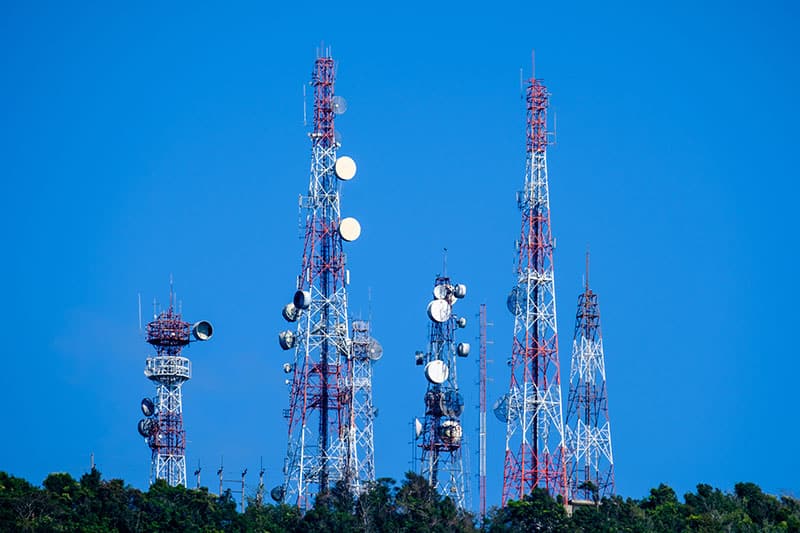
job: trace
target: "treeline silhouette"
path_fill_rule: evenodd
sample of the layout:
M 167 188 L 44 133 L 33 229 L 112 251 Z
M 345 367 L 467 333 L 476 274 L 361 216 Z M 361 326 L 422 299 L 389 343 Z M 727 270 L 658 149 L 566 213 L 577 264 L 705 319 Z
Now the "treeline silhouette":
M 353 497 L 341 484 L 317 497 L 313 508 L 302 514 L 293 506 L 261 503 L 250 497 L 245 512 L 239 513 L 229 491 L 220 496 L 209 493 L 207 489 L 172 488 L 160 480 L 144 492 L 117 479 L 103 480 L 99 471 L 94 469 L 77 480 L 67 473 L 51 473 L 39 488 L 23 479 L 0 471 L 0 531 L 162 532 L 173 531 L 224 532 L 515 532 L 800 532 L 800 500 L 788 496 L 776 497 L 765 493 L 754 483 L 738 483 L 731 494 L 701 483 L 680 502 L 674 490 L 663 484 L 651 490 L 648 496 L 639 500 L 616 496 L 578 507 L 569 516 L 562 504 L 539 488 L 521 501 L 512 501 L 504 508 L 493 508 L 483 522 L 471 513 L 457 509 L 450 499 L 440 495 L 420 476 L 409 472 L 399 485 L 393 480 L 383 477 L 359 497 Z

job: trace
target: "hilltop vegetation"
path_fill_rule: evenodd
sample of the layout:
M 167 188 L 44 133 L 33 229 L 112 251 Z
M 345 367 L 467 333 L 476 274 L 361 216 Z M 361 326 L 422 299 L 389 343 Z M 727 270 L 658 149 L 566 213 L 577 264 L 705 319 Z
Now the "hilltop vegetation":
M 493 509 L 482 525 L 473 514 L 457 510 L 449 498 L 440 497 L 421 477 L 409 472 L 398 486 L 394 480 L 383 478 L 359 498 L 353 498 L 341 486 L 319 496 L 313 509 L 302 516 L 294 506 L 259 504 L 251 499 L 244 513 L 239 513 L 229 492 L 217 497 L 206 490 L 170 487 L 161 480 L 144 492 L 127 485 L 121 480 L 103 480 L 96 469 L 76 480 L 66 473 L 50 474 L 39 488 L 25 480 L 0 472 L 0 531 L 19 531 L 152 532 L 156 531 L 247 532 L 477 532 L 543 531 L 557 532 L 800 532 L 800 500 L 788 497 L 777 498 L 765 493 L 754 483 L 738 483 L 730 494 L 700 483 L 681 503 L 671 488 L 662 484 L 641 500 L 618 497 L 603 500 L 598 506 L 577 508 L 570 518 L 563 507 L 542 490 L 536 490 L 522 501 L 512 502 L 504 509 Z

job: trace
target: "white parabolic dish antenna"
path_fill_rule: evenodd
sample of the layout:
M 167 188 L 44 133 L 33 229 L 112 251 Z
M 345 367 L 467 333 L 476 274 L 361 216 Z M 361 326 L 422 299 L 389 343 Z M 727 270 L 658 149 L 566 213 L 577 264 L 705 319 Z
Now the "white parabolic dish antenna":
M 433 290 L 433 294 L 434 298 L 442 300 L 446 298 L 448 290 L 446 285 L 436 285 Z
M 340 115 L 345 113 L 347 109 L 347 103 L 344 97 L 336 95 L 332 97 L 333 110 L 336 115 Z
M 435 360 L 428 363 L 425 367 L 425 375 L 429 382 L 436 384 L 442 384 L 447 380 L 449 373 L 448 369 L 443 360 Z
M 441 300 L 437 299 L 432 301 L 428 304 L 427 311 L 429 317 L 432 321 L 440 323 L 446 322 L 451 317 L 451 305 L 445 300 Z
M 422 423 L 420 422 L 418 418 L 415 418 L 414 424 L 415 428 L 415 434 L 417 438 L 421 435 L 423 427 Z
M 360 223 L 354 217 L 348 217 L 340 220 L 339 233 L 342 239 L 348 242 L 356 241 L 359 238 L 361 231 Z
M 347 156 L 342 156 L 337 158 L 334 167 L 335 172 L 337 177 L 343 181 L 347 181 L 351 179 L 355 176 L 357 168 L 354 160 Z

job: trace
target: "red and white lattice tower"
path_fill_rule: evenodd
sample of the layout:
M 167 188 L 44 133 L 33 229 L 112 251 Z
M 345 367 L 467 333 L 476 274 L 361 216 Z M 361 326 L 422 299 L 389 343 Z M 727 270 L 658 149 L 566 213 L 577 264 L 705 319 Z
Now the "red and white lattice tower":
M 612 449 L 605 367 L 598 298 L 589 285 L 589 255 L 587 251 L 586 260 L 586 274 L 584 292 L 579 294 L 571 362 L 570 383 L 565 423 L 567 433 L 568 467 L 568 476 L 570 487 L 570 497 L 574 500 L 595 501 L 615 494 L 614 465 Z
M 291 373 L 289 407 L 285 414 L 288 421 L 288 444 L 284 470 L 284 484 L 278 495 L 287 503 L 305 509 L 312 505 L 314 496 L 342 480 L 354 488 L 357 478 L 354 461 L 353 429 L 349 423 L 352 404 L 352 365 L 347 364 L 352 352 L 348 321 L 346 286 L 349 279 L 342 242 L 356 240 L 362 229 L 355 218 L 340 218 L 340 182 L 350 180 L 355 175 L 356 167 L 352 158 L 337 155 L 338 142 L 334 131 L 334 115 L 344 112 L 346 105 L 343 99 L 334 95 L 335 63 L 327 49 L 316 59 L 311 82 L 313 93 L 313 128 L 309 135 L 311 142 L 311 162 L 308 194 L 302 198 L 301 205 L 305 212 L 305 231 L 302 263 L 293 300 L 283 310 L 284 319 L 297 325 L 295 329 L 283 331 L 279 336 L 280 346 L 286 350 L 294 350 L 294 361 L 284 367 Z
M 549 95 L 541 80 L 534 77 L 529 80 L 526 94 L 527 112 L 527 152 L 524 190 L 518 193 L 518 206 L 523 214 L 516 269 L 517 281 L 507 301 L 509 309 L 515 316 L 514 337 L 510 362 L 511 372 L 509 391 L 497 404 L 495 411 L 507 423 L 502 500 L 504 506 L 511 499 L 520 500 L 535 487 L 545 488 L 553 496 L 561 495 L 566 502 L 567 490 L 562 405 L 558 350 L 553 255 L 546 155 L 548 140 L 546 124 Z
M 192 340 L 203 341 L 209 340 L 213 333 L 211 324 L 203 320 L 193 325 L 183 321 L 181 315 L 174 310 L 173 293 L 170 289 L 170 303 L 168 309 L 157 315 L 146 327 L 146 340 L 156 351 L 155 355 L 146 359 L 145 376 L 156 384 L 156 394 L 154 398 L 144 398 L 141 402 L 141 409 L 146 418 L 139 421 L 138 429 L 151 450 L 150 485 L 158 479 L 164 479 L 170 486 L 187 485 L 186 470 L 186 434 L 184 429 L 182 411 L 182 385 L 191 378 L 191 361 L 181 353 Z
M 449 277 L 442 275 L 435 279 L 433 294 L 434 298 L 428 305 L 427 312 L 430 320 L 427 351 L 416 353 L 416 364 L 424 367 L 424 374 L 428 384 L 424 400 L 426 409 L 423 423 L 416 422 L 417 437 L 420 442 L 416 445 L 421 449 L 420 474 L 441 494 L 452 499 L 456 506 L 465 510 L 468 478 L 465 474 L 463 456 L 464 438 L 461 417 L 464 406 L 463 398 L 459 390 L 457 376 L 457 357 L 467 357 L 470 350 L 469 343 L 455 343 L 455 329 L 466 327 L 466 318 L 456 316 L 451 309 L 457 300 L 466 296 L 466 286 L 462 284 L 452 284 Z

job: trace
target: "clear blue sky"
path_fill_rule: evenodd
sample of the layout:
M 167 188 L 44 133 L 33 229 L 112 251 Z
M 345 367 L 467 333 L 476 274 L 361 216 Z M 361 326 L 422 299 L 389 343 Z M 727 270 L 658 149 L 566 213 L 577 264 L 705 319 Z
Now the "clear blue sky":
M 343 214 L 360 218 L 362 239 L 348 246 L 351 315 L 366 317 L 371 288 L 373 329 L 386 351 L 375 372 L 377 475 L 399 478 L 410 465 L 409 420 L 422 413 L 425 384 L 412 356 L 425 343 L 430 286 L 448 247 L 450 275 L 470 288 L 459 312 L 472 316 L 485 301 L 492 323 L 490 399 L 507 387 L 512 320 L 503 303 L 513 282 L 513 246 L 520 225 L 514 199 L 524 172 L 524 110 L 519 97 L 519 68 L 530 74 L 530 50 L 536 48 L 537 74 L 546 80 L 558 118 L 558 144 L 549 153 L 562 371 L 565 379 L 586 245 L 592 246 L 592 283 L 601 301 L 618 491 L 637 498 L 662 481 L 682 492 L 703 481 L 728 489 L 739 480 L 753 480 L 768 490 L 800 493 L 796 388 L 800 365 L 795 344 L 797 234 L 798 10 L 791 2 L 508 3 L 299 4 L 293 8 L 241 3 L 224 11 L 196 3 L 72 6 L 7 4 L 0 19 L 0 161 L 4 291 L 1 383 L 7 404 L 0 468 L 39 482 L 52 470 L 82 474 L 93 451 L 102 474 L 145 487 L 150 453 L 136 431 L 139 398 L 154 391 L 141 372 L 149 350 L 137 326 L 137 298 L 166 300 L 171 272 L 187 319 L 211 319 L 218 330 L 212 342 L 190 347 L 195 377 L 183 389 L 190 471 L 200 459 L 210 485 L 221 455 L 233 473 L 246 465 L 254 473 L 263 454 L 270 487 L 278 482 L 286 445 L 284 355 L 275 338 L 300 265 L 297 196 L 308 187 L 309 145 L 302 122 L 302 84 L 308 81 L 318 43 L 329 43 L 339 64 L 337 92 L 347 98 L 350 110 L 337 121 L 345 154 L 355 157 L 360 173 L 343 189 Z M 489 419 L 489 503 L 498 503 L 502 473 L 503 425 Z M 475 357 L 458 371 L 469 406 L 477 403 Z M 467 427 L 477 428 L 476 409 L 467 412 Z M 478 336 L 474 318 L 464 340 Z

